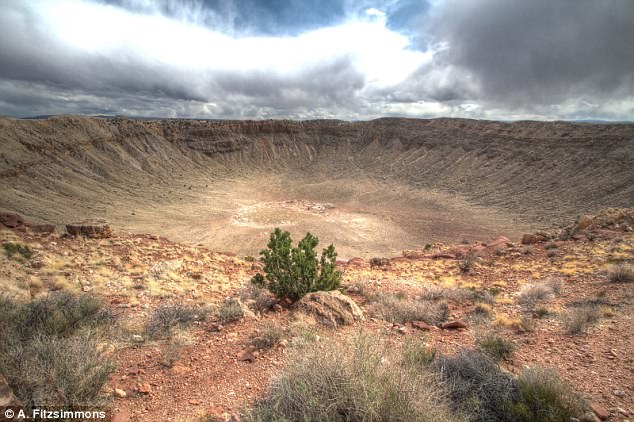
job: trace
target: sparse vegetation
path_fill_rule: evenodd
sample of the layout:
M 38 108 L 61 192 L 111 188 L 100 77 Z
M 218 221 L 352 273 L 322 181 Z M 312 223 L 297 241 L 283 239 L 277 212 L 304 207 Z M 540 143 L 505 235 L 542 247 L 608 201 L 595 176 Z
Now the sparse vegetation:
M 274 322 L 266 322 L 259 330 L 258 334 L 251 338 L 251 343 L 258 349 L 268 349 L 276 345 L 284 336 L 284 329 L 278 324 Z
M 568 311 L 564 317 L 564 329 L 567 334 L 576 335 L 585 334 L 590 326 L 598 321 L 600 317 L 600 307 L 593 303 L 587 303 L 574 307 Z
M 421 336 L 412 336 L 407 338 L 402 347 L 402 354 L 403 362 L 407 367 L 415 369 L 415 370 L 421 367 L 425 367 L 431 364 L 435 358 L 436 354 L 436 350 L 428 347 L 425 337 Z
M 405 298 L 400 298 L 396 295 L 383 293 L 378 295 L 371 306 L 370 313 L 387 321 L 399 323 L 403 324 L 407 322 L 416 321 L 422 321 L 431 325 L 437 325 L 447 319 L 449 310 L 447 304 L 442 302 L 435 302 L 424 300 L 416 300 Z
M 315 249 L 319 242 L 318 238 L 309 233 L 300 241 L 297 248 L 291 248 L 292 241 L 289 232 L 276 228 L 270 237 L 267 249 L 261 251 L 266 277 L 259 273 L 254 276 L 251 281 L 257 286 L 266 288 L 279 298 L 287 298 L 295 302 L 308 293 L 318 291 L 327 291 L 336 289 L 340 286 L 341 278 L 341 272 L 336 270 L 335 266 L 337 254 L 332 244 L 323 250 L 319 261 Z
M 480 349 L 497 361 L 507 359 L 511 356 L 516 347 L 516 346 L 512 341 L 508 340 L 494 332 L 489 332 L 477 341 Z
M 3 328 L 3 334 L 0 340 L 0 373 L 4 374 L 17 397 L 29 406 L 35 403 L 41 406 L 55 406 L 67 408 L 104 405 L 105 399 L 101 394 L 101 390 L 115 364 L 103 355 L 98 345 L 102 341 L 102 334 L 113 328 L 114 316 L 101 308 L 99 299 L 85 295 L 77 296 L 59 292 L 30 302 L 20 303 L 6 297 L 0 298 L 0 324 Z
M 263 312 L 271 308 L 276 302 L 276 300 L 269 291 L 253 284 L 249 284 L 241 289 L 238 293 L 241 301 L 252 309 L 257 312 Z
M 151 338 L 159 338 L 169 336 L 175 328 L 180 328 L 185 327 L 197 321 L 201 321 L 206 318 L 207 313 L 204 309 L 187 306 L 180 304 L 162 306 L 156 309 L 151 316 L 149 321 L 146 327 L 146 331 Z
M 624 264 L 618 264 L 610 267 L 608 271 L 608 278 L 610 282 L 615 283 L 630 283 L 634 282 L 634 267 L 630 265 Z
M 470 253 L 465 258 L 461 260 L 459 264 L 459 268 L 462 273 L 467 273 L 471 272 L 478 260 L 478 259 L 477 255 Z
M 241 305 L 238 301 L 225 301 L 220 307 L 218 311 L 218 320 L 224 323 L 228 323 L 233 322 L 238 320 L 244 316 L 244 312 Z
M 544 368 L 531 368 L 523 370 L 517 380 L 519 400 L 512 404 L 510 410 L 515 421 L 522 422 L 569 422 L 572 418 L 581 415 L 587 406 L 581 398 L 551 370 Z
M 251 421 L 396 421 L 423 421 L 438 422 L 463 420 L 449 412 L 443 393 L 444 388 L 436 381 L 436 377 L 423 367 L 413 370 L 402 370 L 403 358 L 397 351 L 386 346 L 369 334 L 357 334 L 350 345 L 330 341 L 320 344 L 313 344 L 298 349 L 286 368 L 274 383 L 265 399 L 256 404 L 249 417 Z
M 8 242 L 3 244 L 4 249 L 8 257 L 12 257 L 12 256 L 17 254 L 21 256 L 21 257 L 25 259 L 29 259 L 32 257 L 33 253 L 29 246 L 17 243 Z
M 579 418 L 587 407 L 580 397 L 552 371 L 539 368 L 525 369 L 517 379 L 506 373 L 488 356 L 480 351 L 464 350 L 454 357 L 440 357 L 431 365 L 451 387 L 452 410 L 466 414 L 470 421 L 479 422 L 552 421 L 557 422 L 569 422 L 573 416 Z

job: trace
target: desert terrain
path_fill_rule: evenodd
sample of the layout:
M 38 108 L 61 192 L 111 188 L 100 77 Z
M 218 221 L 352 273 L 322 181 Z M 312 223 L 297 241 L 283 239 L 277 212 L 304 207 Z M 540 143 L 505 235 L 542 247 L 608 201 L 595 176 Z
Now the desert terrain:
M 155 421 L 284 420 L 265 413 L 267 401 L 311 346 L 324 355 L 335 345 L 345 352 L 351 339 L 369 337 L 373 345 L 406 351 L 437 391 L 424 397 L 439 405 L 431 413 L 402 420 L 495 420 L 486 405 L 485 383 L 476 386 L 481 395 L 460 401 L 456 379 L 442 379 L 451 359 L 473 349 L 509 384 L 534 368 L 548 367 L 562 380 L 578 421 L 634 419 L 634 149 L 634 125 L 526 122 L 509 123 L 458 119 L 382 119 L 364 122 L 324 121 L 230 121 L 152 120 L 61 116 L 30 120 L 0 118 L 0 288 L 3 292 L 0 322 L 24 338 L 19 342 L 4 338 L 0 351 L 9 350 L 4 376 L 17 401 L 55 397 L 87 404 L 57 380 L 63 376 L 83 378 L 68 368 L 94 362 L 110 364 L 88 398 L 106 409 L 114 422 Z M 300 304 L 277 299 L 249 282 L 263 267 L 258 257 L 276 226 L 290 232 L 296 242 L 309 230 L 320 238 L 319 248 L 333 242 L 338 252 L 337 269 L 342 271 L 341 293 L 358 305 L 358 313 L 338 317 L 311 314 Z M 62 339 L 84 351 L 64 349 L 64 371 L 55 372 L 45 388 L 7 361 L 39 366 L 38 353 L 19 355 L 22 345 L 45 341 L 19 329 L 26 320 L 35 332 L 73 332 Z M 100 218 L 107 232 L 74 235 L 67 225 Z M 377 366 L 402 364 L 384 351 Z M 75 309 L 90 308 L 85 319 L 73 319 Z M 569 415 L 547 415 L 542 420 L 571 420 Z M 91 332 L 88 340 L 72 343 L 73 336 Z M 410 390 L 391 404 L 408 403 Z M 339 412 L 337 420 L 362 420 Z

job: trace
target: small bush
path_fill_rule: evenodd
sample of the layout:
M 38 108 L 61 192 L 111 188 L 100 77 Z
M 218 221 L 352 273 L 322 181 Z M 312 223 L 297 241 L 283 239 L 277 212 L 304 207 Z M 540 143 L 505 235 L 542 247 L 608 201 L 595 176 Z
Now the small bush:
M 537 303 L 544 302 L 550 299 L 554 294 L 553 288 L 549 284 L 545 283 L 534 283 L 525 285 L 521 288 L 518 300 L 519 304 L 533 305 Z
M 443 396 L 443 387 L 436 381 L 436 377 L 423 367 L 418 370 L 403 370 L 402 358 L 395 348 L 389 349 L 374 337 L 363 333 L 356 336 L 350 345 L 333 340 L 318 344 L 309 345 L 296 350 L 287 366 L 273 384 L 265 399 L 260 401 L 251 412 L 248 419 L 252 421 L 308 421 L 325 422 L 364 421 L 441 422 L 462 420 L 450 413 Z
M 242 307 L 238 301 L 228 301 L 223 303 L 220 307 L 218 311 L 218 319 L 224 323 L 228 323 L 236 321 L 243 317 L 244 313 Z
M 241 289 L 238 293 L 241 301 L 246 304 L 252 309 L 257 312 L 263 312 L 271 308 L 277 301 L 268 290 L 251 284 L 249 284 Z
M 585 334 L 590 326 L 598 321 L 600 317 L 600 307 L 593 304 L 587 304 L 582 306 L 576 307 L 569 311 L 564 317 L 564 329 L 567 334 L 576 335 Z
M 114 362 L 103 356 L 97 345 L 103 341 L 100 335 L 113 325 L 115 319 L 111 312 L 102 310 L 98 299 L 86 295 L 74 296 L 68 293 L 57 293 L 23 304 L 6 297 L 0 298 L 0 326 L 4 329 L 0 341 L 0 373 L 4 374 L 18 399 L 29 406 L 54 406 L 68 409 L 80 406 L 102 406 L 106 399 L 100 395 L 101 390 L 114 368 Z
M 380 294 L 375 300 L 369 312 L 387 321 L 402 324 L 414 321 L 422 321 L 431 325 L 437 325 L 446 320 L 448 316 L 449 310 L 447 304 L 422 300 L 418 301 L 405 298 L 401 299 L 394 295 L 390 294 Z
M 319 242 L 318 238 L 309 233 L 300 241 L 297 248 L 291 248 L 292 241 L 289 232 L 276 228 L 270 237 L 267 249 L 261 251 L 266 277 L 259 273 L 250 280 L 254 285 L 268 289 L 278 298 L 287 298 L 295 302 L 308 293 L 318 291 L 327 291 L 339 288 L 341 280 L 341 272 L 335 269 L 337 254 L 332 244 L 323 250 L 319 261 L 315 249 Z
M 470 288 L 446 288 L 435 285 L 430 285 L 424 287 L 420 295 L 421 299 L 431 301 L 446 300 L 458 303 L 475 302 L 481 302 L 490 304 L 494 302 L 494 300 L 490 292 L 477 290 Z
M 538 307 L 533 310 L 533 311 L 536 316 L 541 319 L 549 316 L 551 313 L 547 308 L 543 307 Z
M 16 243 L 7 242 L 3 246 L 8 257 L 12 257 L 13 255 L 17 254 L 25 259 L 29 259 L 32 257 L 33 253 L 29 246 Z
M 481 349 L 496 361 L 508 359 L 512 354 L 516 347 L 514 343 L 494 333 L 489 332 L 477 342 Z
M 180 358 L 182 347 L 183 349 L 183 343 L 177 338 L 171 338 L 164 347 L 162 351 L 162 355 L 161 364 L 169 368 L 173 367 Z
M 162 306 L 154 311 L 146 327 L 146 331 L 151 338 L 159 338 L 169 336 L 175 328 L 188 326 L 196 321 L 203 321 L 206 317 L 206 311 L 200 308 L 191 307 L 179 304 L 174 305 L 168 305 Z
M 516 421 L 521 422 L 569 422 L 572 418 L 581 416 L 587 406 L 579 396 L 552 371 L 544 368 L 525 369 L 520 375 L 517 381 L 519 389 L 519 400 L 510 407 L 511 413 Z
M 459 266 L 460 271 L 463 273 L 467 273 L 471 272 L 471 271 L 475 265 L 477 263 L 478 259 L 477 255 L 469 253 L 464 259 L 460 261 Z
M 634 282 L 634 268 L 629 265 L 625 265 L 621 264 L 610 267 L 608 271 L 608 278 L 610 282 L 615 283 L 630 283 Z
M 381 268 L 388 267 L 390 264 L 390 260 L 386 258 L 378 257 L 372 257 L 369 262 L 372 269 L 373 268 L 377 267 Z
M 257 335 L 251 339 L 251 343 L 258 349 L 268 349 L 276 345 L 284 336 L 284 331 L 282 327 L 278 324 L 273 322 L 267 322 L 262 327 Z
M 479 422 L 501 421 L 510 422 L 514 420 L 510 415 L 510 405 L 516 400 L 517 388 L 512 377 L 501 371 L 500 367 L 486 354 L 478 351 L 470 350 L 463 350 L 453 357 L 445 356 L 438 357 L 431 367 L 439 373 L 443 380 L 451 386 L 450 396 L 453 410 L 465 414 L 470 421 Z

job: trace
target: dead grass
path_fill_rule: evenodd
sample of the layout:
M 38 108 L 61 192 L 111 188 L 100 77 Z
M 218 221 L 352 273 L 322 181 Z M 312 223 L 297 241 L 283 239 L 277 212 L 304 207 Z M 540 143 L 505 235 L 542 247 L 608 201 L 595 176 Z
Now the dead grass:
M 374 315 L 387 321 L 403 324 L 408 322 L 417 321 L 422 321 L 431 325 L 438 325 L 447 319 L 449 310 L 446 303 L 423 300 L 415 300 L 404 297 L 400 298 L 396 295 L 383 293 L 379 295 L 374 299 L 369 312 Z

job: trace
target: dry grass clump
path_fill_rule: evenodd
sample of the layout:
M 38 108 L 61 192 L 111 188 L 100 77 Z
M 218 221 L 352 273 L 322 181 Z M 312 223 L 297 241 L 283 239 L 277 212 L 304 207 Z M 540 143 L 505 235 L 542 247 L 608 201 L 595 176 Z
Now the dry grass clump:
M 146 326 L 146 331 L 150 338 L 160 338 L 170 336 L 175 328 L 183 328 L 195 322 L 205 320 L 207 316 L 207 311 L 202 308 L 193 307 L 180 304 L 165 305 L 156 309 L 151 316 Z
M 577 307 L 575 307 L 566 313 L 563 320 L 565 333 L 572 335 L 586 334 L 590 326 L 599 321 L 601 315 L 600 306 L 592 303 L 588 303 Z
M 423 287 L 423 288 L 420 294 L 421 299 L 432 301 L 445 300 L 458 303 L 479 302 L 490 304 L 494 302 L 494 299 L 490 293 L 486 291 L 473 289 L 474 288 L 447 288 L 436 285 L 430 285 Z
M 546 302 L 554 296 L 560 293 L 562 282 L 558 279 L 551 279 L 541 282 L 524 285 L 520 291 L 518 302 L 521 304 L 532 306 L 538 303 Z
M 255 336 L 251 338 L 251 343 L 258 349 L 268 349 L 276 345 L 284 336 L 285 332 L 282 326 L 274 322 L 266 321 Z
M 7 297 L 0 297 L 0 325 L 3 331 L 0 341 L 0 373 L 4 374 L 18 399 L 27 405 L 54 406 L 68 409 L 79 406 L 102 406 L 105 400 L 100 391 L 114 368 L 114 362 L 103 355 L 98 345 L 103 342 L 105 334 L 114 326 L 115 318 L 113 314 L 101 308 L 101 302 L 96 298 L 84 295 L 78 296 L 60 292 L 29 302 L 21 303 Z
M 413 321 L 422 321 L 431 325 L 438 325 L 447 319 L 449 310 L 446 303 L 423 300 L 415 300 L 407 298 L 401 298 L 392 294 L 380 294 L 374 301 L 370 309 L 370 313 L 389 322 L 398 323 L 402 324 Z
M 443 422 L 465 420 L 452 414 L 447 405 L 443 387 L 429 370 L 418 365 L 415 369 L 408 366 L 397 349 L 388 347 L 368 333 L 359 333 L 348 343 L 332 340 L 313 344 L 297 349 L 286 367 L 274 382 L 266 397 L 257 404 L 248 417 L 252 421 L 321 421 L 325 422 L 352 421 L 416 421 Z
M 608 270 L 608 280 L 613 283 L 630 283 L 634 282 L 634 267 L 630 265 L 622 264 L 611 266 Z
M 228 323 L 233 322 L 238 320 L 244 316 L 244 311 L 242 307 L 240 302 L 236 300 L 230 300 L 223 303 L 218 310 L 218 318 L 220 322 L 224 323 Z
M 238 291 L 238 296 L 243 303 L 254 311 L 259 312 L 263 312 L 271 308 L 277 301 L 274 297 L 268 290 L 252 284 L 249 284 Z

